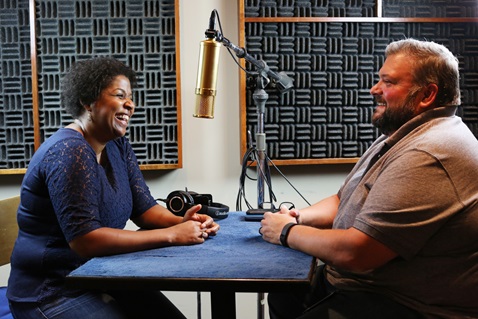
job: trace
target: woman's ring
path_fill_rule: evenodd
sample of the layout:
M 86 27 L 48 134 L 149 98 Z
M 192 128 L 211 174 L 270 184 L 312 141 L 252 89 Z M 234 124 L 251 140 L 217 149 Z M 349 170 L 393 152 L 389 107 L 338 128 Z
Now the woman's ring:
M 204 238 L 207 238 L 208 236 L 209 235 L 205 232 L 202 232 L 201 236 Z

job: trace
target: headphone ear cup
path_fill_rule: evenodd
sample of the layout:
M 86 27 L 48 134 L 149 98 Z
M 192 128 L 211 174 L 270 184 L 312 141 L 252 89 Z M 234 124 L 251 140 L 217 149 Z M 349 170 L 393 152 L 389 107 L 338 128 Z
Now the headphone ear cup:
M 178 216 L 184 216 L 184 215 L 188 209 L 194 205 L 194 201 L 192 197 L 188 192 L 180 191 L 174 191 L 169 194 L 166 202 L 168 210 L 169 210 L 174 214 Z

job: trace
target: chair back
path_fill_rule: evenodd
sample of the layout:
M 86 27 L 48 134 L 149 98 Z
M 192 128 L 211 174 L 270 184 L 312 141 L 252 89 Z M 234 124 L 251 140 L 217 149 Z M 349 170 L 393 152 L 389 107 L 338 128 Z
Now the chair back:
M 10 258 L 13 248 L 16 239 L 18 234 L 18 226 L 16 216 L 20 201 L 20 196 L 16 196 L 1 200 L 0 201 L 0 266 L 10 263 Z

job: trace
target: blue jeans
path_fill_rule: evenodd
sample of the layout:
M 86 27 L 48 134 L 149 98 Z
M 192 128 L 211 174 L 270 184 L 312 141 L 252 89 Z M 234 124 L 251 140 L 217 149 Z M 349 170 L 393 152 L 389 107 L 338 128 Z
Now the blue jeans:
M 15 319 L 64 319 L 97 318 L 126 319 L 119 308 L 116 301 L 107 294 L 85 293 L 77 297 L 60 297 L 49 303 L 43 304 L 10 302 L 10 308 Z
M 122 292 L 99 293 L 88 292 L 75 297 L 60 297 L 50 302 L 44 304 L 28 303 L 10 302 L 10 308 L 15 319 L 107 319 L 152 318 L 176 318 L 185 319 L 181 312 L 160 292 L 126 291 Z

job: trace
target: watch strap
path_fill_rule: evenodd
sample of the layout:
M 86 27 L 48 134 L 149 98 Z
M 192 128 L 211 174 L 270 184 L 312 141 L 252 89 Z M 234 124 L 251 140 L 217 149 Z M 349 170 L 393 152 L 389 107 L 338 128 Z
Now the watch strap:
M 281 245 L 285 247 L 289 247 L 287 240 L 289 234 L 292 227 L 297 225 L 297 223 L 295 223 L 291 222 L 291 223 L 286 224 L 283 228 L 280 235 L 280 241 Z

